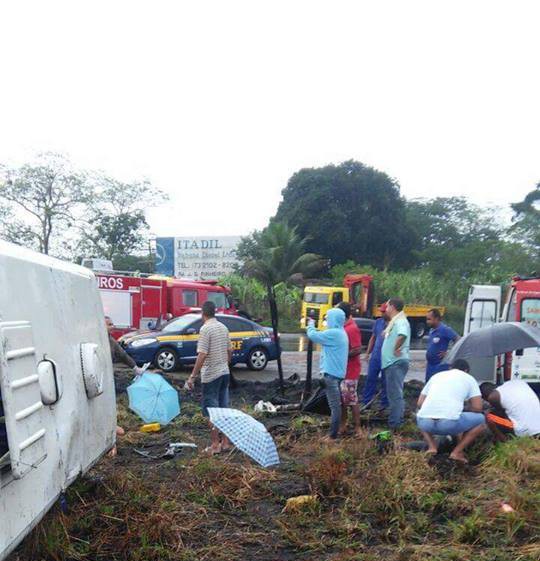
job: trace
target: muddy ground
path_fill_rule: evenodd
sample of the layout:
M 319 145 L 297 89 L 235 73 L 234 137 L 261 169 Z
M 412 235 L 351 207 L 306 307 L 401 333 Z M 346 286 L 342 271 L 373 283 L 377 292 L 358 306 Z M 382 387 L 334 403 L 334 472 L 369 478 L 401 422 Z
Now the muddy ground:
M 404 444 L 420 437 L 411 422 L 384 450 L 370 437 L 384 426 L 384 418 L 377 414 L 365 418 L 365 434 L 361 438 L 350 435 L 333 445 L 322 442 L 328 427 L 328 417 L 297 412 L 260 417 L 276 440 L 282 464 L 269 470 L 260 468 L 239 452 L 208 458 L 200 452 L 209 442 L 208 427 L 198 404 L 199 394 L 182 394 L 182 415 L 159 433 L 141 434 L 139 419 L 128 410 L 124 390 L 130 379 L 124 370 L 117 377 L 119 420 L 127 434 L 118 440 L 118 456 L 105 459 L 69 490 L 67 515 L 55 508 L 9 560 L 126 560 L 225 561 L 241 559 L 259 561 L 297 560 L 364 561 L 474 560 L 497 561 L 540 561 L 540 442 L 528 439 L 495 448 L 486 440 L 471 450 L 471 467 L 457 466 L 442 455 L 430 460 L 420 452 L 403 449 Z M 279 394 L 277 383 L 244 382 L 231 392 L 233 406 L 250 412 L 258 399 L 270 400 Z M 197 451 L 185 451 L 171 459 L 158 458 L 172 441 L 197 443 Z M 303 385 L 289 381 L 284 397 L 289 401 L 299 400 Z M 306 504 L 290 511 L 285 508 L 288 499 L 302 495 L 312 496 Z M 407 385 L 407 399 L 412 408 L 420 388 L 418 384 Z M 501 508 L 503 501 L 511 505 L 513 512 L 505 513 Z M 180 388 L 178 376 L 169 379 Z M 158 459 L 140 456 L 141 451 Z

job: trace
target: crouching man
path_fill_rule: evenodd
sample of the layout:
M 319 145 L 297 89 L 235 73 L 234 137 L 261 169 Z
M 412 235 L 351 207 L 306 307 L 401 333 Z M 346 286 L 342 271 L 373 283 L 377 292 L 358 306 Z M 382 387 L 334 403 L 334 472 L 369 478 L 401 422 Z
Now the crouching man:
M 482 412 L 483 404 L 480 389 L 477 382 L 469 373 L 469 364 L 463 360 L 457 360 L 452 366 L 451 370 L 441 372 L 432 376 L 421 392 L 418 402 L 417 424 L 428 445 L 428 453 L 437 454 L 437 445 L 434 435 L 447 436 L 457 436 L 459 442 L 450 455 L 450 459 L 464 463 L 468 461 L 463 451 L 486 429 L 485 417 Z M 464 402 L 467 402 L 468 410 L 464 411 Z
M 503 441 L 512 436 L 540 436 L 540 400 L 526 381 L 518 379 L 512 379 L 497 387 L 493 383 L 485 382 L 480 385 L 483 398 L 491 405 L 492 409 L 486 416 L 488 426 L 497 441 Z

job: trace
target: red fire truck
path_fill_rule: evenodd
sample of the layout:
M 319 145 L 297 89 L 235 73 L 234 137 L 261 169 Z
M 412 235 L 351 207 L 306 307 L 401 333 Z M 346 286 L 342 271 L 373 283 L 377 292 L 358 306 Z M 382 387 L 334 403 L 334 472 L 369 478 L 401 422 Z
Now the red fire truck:
M 174 318 L 194 311 L 200 311 L 203 302 L 210 300 L 214 302 L 219 313 L 238 314 L 229 288 L 218 284 L 217 281 L 196 281 L 155 276 L 137 276 L 128 273 L 100 272 L 96 276 L 105 314 L 111 318 L 116 328 L 112 335 L 117 338 L 128 332 L 152 328 L 165 320 L 169 314 Z

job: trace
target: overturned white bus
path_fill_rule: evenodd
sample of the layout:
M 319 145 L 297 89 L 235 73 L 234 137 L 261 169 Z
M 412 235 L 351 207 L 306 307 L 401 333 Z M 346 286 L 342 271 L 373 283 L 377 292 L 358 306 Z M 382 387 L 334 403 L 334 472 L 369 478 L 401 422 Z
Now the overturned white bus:
M 0 387 L 3 416 L 0 421 L 0 560 L 6 557 L 39 521 L 67 487 L 114 445 L 116 416 L 113 374 L 108 337 L 104 326 L 102 305 L 93 273 L 85 268 L 67 263 L 0 241 Z

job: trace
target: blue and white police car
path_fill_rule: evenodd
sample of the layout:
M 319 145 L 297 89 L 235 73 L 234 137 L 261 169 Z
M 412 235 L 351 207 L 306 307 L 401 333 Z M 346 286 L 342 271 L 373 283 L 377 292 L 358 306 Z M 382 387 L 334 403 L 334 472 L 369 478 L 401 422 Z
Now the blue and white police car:
M 170 372 L 181 366 L 194 364 L 197 357 L 197 345 L 200 329 L 203 324 L 201 315 L 190 313 L 171 320 L 161 330 L 135 334 L 126 334 L 119 341 L 131 357 L 140 365 L 150 362 L 164 372 Z M 278 359 L 278 349 L 271 329 L 260 325 L 252 321 L 242 317 L 223 314 L 217 314 L 216 319 L 225 325 L 229 330 L 232 346 L 232 364 L 243 363 L 251 370 L 260 371 L 265 369 L 269 361 Z

